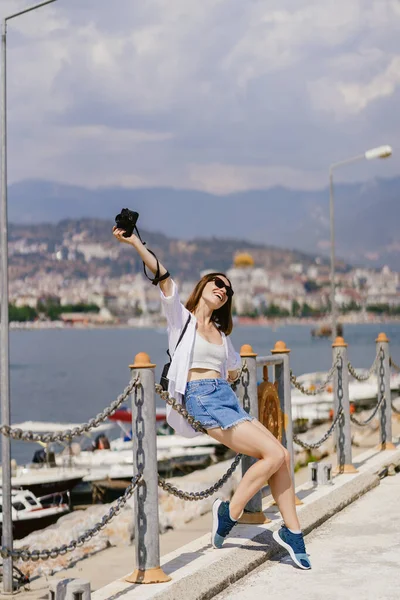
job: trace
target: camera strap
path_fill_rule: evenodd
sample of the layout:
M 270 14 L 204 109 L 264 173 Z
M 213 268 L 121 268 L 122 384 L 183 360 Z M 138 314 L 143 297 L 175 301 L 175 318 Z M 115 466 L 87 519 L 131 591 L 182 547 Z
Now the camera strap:
M 146 266 L 144 262 L 143 263 L 143 268 L 145 276 L 150 280 L 153 285 L 158 285 L 158 283 L 170 277 L 170 274 L 167 270 L 166 273 L 161 276 L 160 275 L 159 261 L 158 261 L 157 257 L 153 251 L 151 251 L 147 246 L 147 250 L 155 257 L 157 266 L 156 269 L 156 273 L 154 278 L 149 277 L 146 270 Z M 140 234 L 136 225 L 134 227 L 134 232 L 136 229 L 137 236 L 144 246 L 146 246 L 146 242 L 144 242 L 141 238 Z
M 191 315 L 190 313 L 182 331 L 181 332 L 178 340 L 175 347 L 174 353 L 175 355 L 176 350 L 178 347 L 186 331 L 188 326 L 191 319 Z M 167 353 L 170 359 L 171 362 L 172 360 L 172 358 L 170 354 L 169 349 L 167 349 Z

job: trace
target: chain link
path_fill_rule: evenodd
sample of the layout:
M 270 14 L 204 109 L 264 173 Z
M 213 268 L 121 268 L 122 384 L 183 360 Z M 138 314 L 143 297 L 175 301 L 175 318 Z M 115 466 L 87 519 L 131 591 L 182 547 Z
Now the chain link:
M 381 346 L 377 352 L 377 353 L 373 363 L 370 368 L 366 373 L 362 375 L 358 373 L 350 362 L 348 362 L 348 368 L 349 372 L 357 381 L 362 382 L 367 381 L 371 376 L 375 370 L 377 366 L 378 361 L 383 350 Z
M 115 503 L 110 508 L 107 514 L 91 528 L 85 531 L 75 540 L 71 540 L 69 544 L 65 544 L 59 547 L 48 549 L 35 550 L 15 549 L 11 550 L 6 547 L 1 547 L 0 554 L 3 559 L 12 558 L 16 560 L 20 559 L 24 561 L 31 560 L 35 562 L 42 560 L 55 559 L 60 555 L 64 555 L 75 550 L 78 547 L 80 547 L 106 527 L 114 517 L 118 515 L 128 500 L 133 494 L 138 484 L 142 482 L 142 473 L 138 473 L 133 479 L 127 488 L 123 496 L 117 499 Z
M 386 423 L 386 406 L 385 383 L 384 353 L 382 346 L 379 350 L 378 355 L 380 359 L 379 376 L 379 400 L 373 411 L 369 417 L 364 421 L 359 421 L 354 415 L 350 415 L 351 421 L 357 425 L 361 427 L 367 426 L 373 419 L 376 415 L 382 404 L 383 406 L 382 413 L 382 417 L 381 430 L 383 436 L 385 437 Z M 386 439 L 382 439 L 382 443 L 385 443 Z
M 192 501 L 200 500 L 206 498 L 214 493 L 227 481 L 237 467 L 241 460 L 242 454 L 237 454 L 231 466 L 225 474 L 212 486 L 204 491 L 191 493 L 180 490 L 159 476 L 158 481 L 160 487 L 169 493 L 185 500 Z M 162 385 L 155 383 L 155 392 L 169 405 L 185 419 L 196 431 L 207 434 L 207 431 L 202 426 L 200 422 L 194 419 L 188 412 L 175 398 L 171 397 L 168 391 L 163 390 Z M 243 373 L 248 372 L 247 364 L 244 362 L 237 378 L 231 387 L 234 388 L 236 383 L 242 377 Z
M 338 397 L 338 411 L 330 427 L 320 440 L 313 442 L 307 442 L 300 439 L 297 435 L 293 434 L 293 441 L 305 449 L 312 450 L 321 446 L 332 434 L 344 416 L 342 404 L 343 393 L 341 372 L 342 370 L 342 358 L 338 355 L 334 364 L 328 375 L 329 378 L 324 385 L 333 377 L 336 367 L 338 370 L 338 387 L 337 391 Z
M 97 427 L 117 410 L 131 393 L 134 388 L 139 384 L 139 376 L 132 380 L 129 384 L 113 403 L 95 417 L 87 422 L 72 429 L 53 433 L 41 434 L 23 430 L 18 428 L 13 428 L 7 425 L 0 425 L 0 434 L 18 441 L 31 442 L 41 442 L 46 443 L 55 442 L 68 441 L 83 434 L 88 432 L 92 429 Z
M 184 500 L 195 501 L 204 499 L 212 495 L 226 483 L 240 463 L 242 456 L 241 454 L 237 454 L 232 464 L 224 475 L 212 486 L 201 492 L 185 492 L 175 487 L 159 476 L 158 479 L 158 484 L 162 489 L 171 494 Z
M 185 419 L 192 427 L 195 430 L 202 433 L 207 434 L 207 431 L 203 427 L 200 421 L 195 420 L 181 404 L 177 402 L 176 398 L 171 397 L 168 391 L 164 390 L 160 384 L 156 383 L 155 388 L 156 393 L 169 405 Z M 235 382 L 231 386 L 233 389 L 235 386 L 237 381 L 239 381 L 243 374 L 248 371 L 246 362 L 244 362 L 241 369 L 239 374 Z
M 240 370 L 236 378 L 233 382 L 228 379 L 228 383 L 230 383 L 231 387 L 235 390 L 237 385 L 239 382 L 243 374 L 243 373 L 248 372 L 248 369 L 246 361 L 244 361 Z
M 176 399 L 171 397 L 168 391 L 163 390 L 162 385 L 155 383 L 155 389 L 156 393 L 169 405 L 185 419 L 186 419 L 193 429 L 199 432 L 207 434 L 207 432 L 202 426 L 200 422 L 194 419 L 182 405 L 178 403 Z
M 305 395 L 310 396 L 315 396 L 325 390 L 329 382 L 331 381 L 338 363 L 338 358 L 331 368 L 327 375 L 327 377 L 323 384 L 314 390 L 309 390 L 300 383 L 298 381 L 292 370 L 290 368 L 290 380 L 294 387 L 298 390 Z
M 396 364 L 392 357 L 390 357 L 389 360 L 390 367 L 392 368 L 399 373 L 400 373 L 400 366 Z
M 328 430 L 320 440 L 316 442 L 312 442 L 308 443 L 300 439 L 297 435 L 293 434 L 293 441 L 305 449 L 311 450 L 320 447 L 329 437 L 332 434 L 339 422 L 339 420 L 343 412 L 343 408 L 341 406 L 335 418 L 332 423 L 331 427 Z
M 386 396 L 382 395 L 380 399 L 370 416 L 364 421 L 359 421 L 354 415 L 350 415 L 351 421 L 357 425 L 362 427 L 367 425 L 370 423 L 377 413 L 383 402 Z

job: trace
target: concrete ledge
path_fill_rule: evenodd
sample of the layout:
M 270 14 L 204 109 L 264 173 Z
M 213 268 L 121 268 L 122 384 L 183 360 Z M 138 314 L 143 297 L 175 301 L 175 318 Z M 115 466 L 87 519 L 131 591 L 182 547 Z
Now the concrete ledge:
M 162 584 L 145 585 L 129 584 L 121 579 L 93 593 L 92 600 L 129 600 L 142 599 L 175 600 L 183 598 L 187 600 L 206 600 L 212 597 L 272 557 L 281 553 L 281 548 L 273 541 L 272 532 L 280 526 L 281 519 L 275 506 L 264 504 L 264 510 L 273 521 L 266 525 L 237 525 L 221 550 L 214 550 L 210 544 L 210 535 L 208 534 L 163 557 L 161 561 L 163 570 L 172 577 L 172 581 Z M 400 466 L 400 449 L 381 451 L 371 450 L 357 457 L 355 465 L 360 472 L 335 476 L 333 485 L 314 488 L 308 484 L 296 489 L 296 493 L 305 503 L 297 509 L 304 533 L 308 533 L 368 491 L 380 484 L 379 474 L 391 465 Z

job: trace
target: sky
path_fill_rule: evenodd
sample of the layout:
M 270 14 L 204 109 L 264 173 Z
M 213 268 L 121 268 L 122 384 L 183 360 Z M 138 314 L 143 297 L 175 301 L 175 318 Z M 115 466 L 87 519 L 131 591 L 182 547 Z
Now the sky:
M 336 181 L 367 181 L 376 177 L 400 176 L 400 0 L 58 0 L 52 4 L 9 21 L 7 39 L 8 116 L 8 177 L 10 183 L 27 179 L 42 179 L 94 188 L 100 186 L 147 187 L 160 186 L 196 189 L 221 194 L 280 185 L 298 189 L 317 189 L 327 186 L 329 164 L 362 153 L 372 147 L 390 143 L 394 155 L 388 160 L 363 161 L 336 171 Z M 0 18 L 14 13 L 38 1 L 0 0 Z

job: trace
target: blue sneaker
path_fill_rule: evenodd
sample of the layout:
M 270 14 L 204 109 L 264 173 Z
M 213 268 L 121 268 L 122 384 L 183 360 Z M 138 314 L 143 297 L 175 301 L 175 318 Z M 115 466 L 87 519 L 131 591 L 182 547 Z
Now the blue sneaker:
M 306 551 L 302 532 L 298 534 L 292 533 L 284 524 L 279 530 L 273 532 L 273 537 L 275 541 L 287 550 L 295 564 L 300 568 L 306 570 L 311 569 L 311 563 L 308 555 Z
M 221 548 L 226 537 L 237 522 L 237 521 L 231 519 L 229 511 L 229 502 L 218 499 L 214 501 L 212 510 L 213 516 L 212 530 L 211 543 L 214 548 Z

